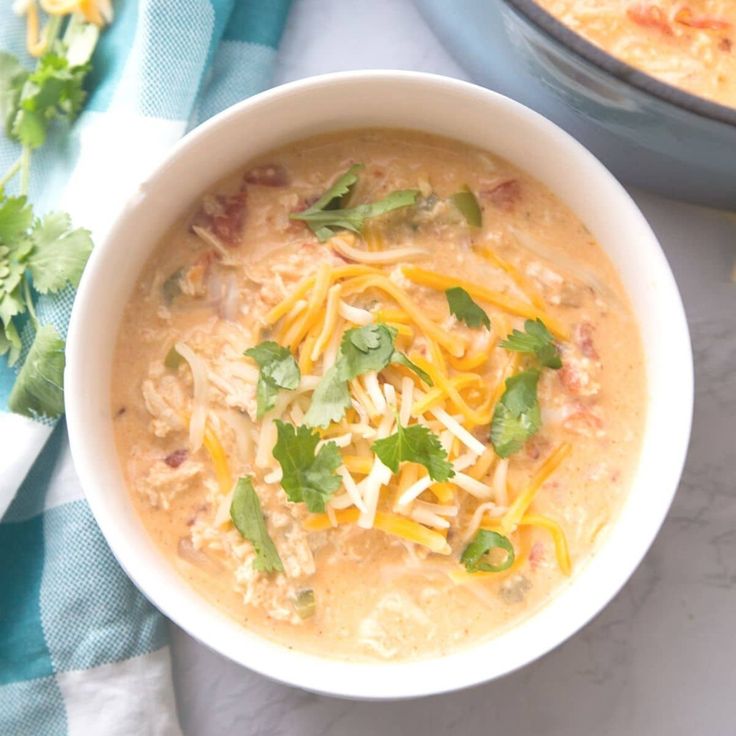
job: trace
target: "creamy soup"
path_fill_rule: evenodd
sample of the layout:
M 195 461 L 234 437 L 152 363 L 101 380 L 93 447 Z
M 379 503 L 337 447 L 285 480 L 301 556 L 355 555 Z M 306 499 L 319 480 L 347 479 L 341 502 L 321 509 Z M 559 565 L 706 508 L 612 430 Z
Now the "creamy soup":
M 539 608 L 589 558 L 621 506 L 637 462 L 643 421 L 645 378 L 638 328 L 614 268 L 583 224 L 544 186 L 495 155 L 424 134 L 386 130 L 366 130 L 319 137 L 281 148 L 243 166 L 202 198 L 168 233 L 139 278 L 119 331 L 111 400 L 120 462 L 135 505 L 148 531 L 177 570 L 205 597 L 248 628 L 286 645 L 332 657 L 397 659 L 436 655 L 496 634 Z
M 644 72 L 691 93 L 728 106 L 736 106 L 736 4 L 731 0 L 660 0 L 653 2 L 625 0 L 535 0 L 544 8 L 572 29 L 607 52 Z

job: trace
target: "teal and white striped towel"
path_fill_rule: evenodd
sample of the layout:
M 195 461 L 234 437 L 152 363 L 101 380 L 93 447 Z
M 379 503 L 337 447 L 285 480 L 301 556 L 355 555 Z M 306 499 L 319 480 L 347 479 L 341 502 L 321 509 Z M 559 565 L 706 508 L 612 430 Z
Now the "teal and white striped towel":
M 0 550 L 0 733 L 4 736 L 50 735 L 163 736 L 179 734 L 171 687 L 169 655 L 163 618 L 133 587 L 110 553 L 83 498 L 71 463 L 64 424 L 53 426 L 8 413 L 7 401 L 16 373 L 0 358 Z M 189 127 L 267 86 L 290 0 L 124 0 L 114 3 L 116 16 L 96 49 L 88 104 L 70 131 L 57 131 L 33 157 L 30 198 L 39 213 L 52 209 L 68 211 L 75 225 L 89 228 L 99 242 L 127 194 Z M 64 337 L 74 296 L 71 289 L 56 298 L 41 297 L 37 304 L 39 321 L 53 323 Z M 11 13 L 9 1 L 0 8 L 0 48 L 22 55 L 25 25 Z M 0 143 L 0 173 L 18 157 L 18 149 L 4 138 Z

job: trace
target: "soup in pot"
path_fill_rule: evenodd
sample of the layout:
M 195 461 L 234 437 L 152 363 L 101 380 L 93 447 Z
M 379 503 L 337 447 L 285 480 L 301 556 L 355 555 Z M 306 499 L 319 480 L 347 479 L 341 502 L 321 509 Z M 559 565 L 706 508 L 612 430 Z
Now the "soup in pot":
M 681 89 L 727 106 L 736 106 L 736 3 L 730 0 L 659 0 L 648 2 L 626 0 L 535 0 L 545 9 L 573 30 L 612 55 L 650 75 Z

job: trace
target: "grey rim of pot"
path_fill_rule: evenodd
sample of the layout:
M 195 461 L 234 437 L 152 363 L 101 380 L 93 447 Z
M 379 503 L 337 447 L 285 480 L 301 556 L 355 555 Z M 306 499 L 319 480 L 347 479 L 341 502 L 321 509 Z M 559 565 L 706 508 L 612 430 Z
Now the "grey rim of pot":
M 505 0 L 508 6 L 517 14 L 578 56 L 630 85 L 667 103 L 695 114 L 736 128 L 736 109 L 695 95 L 659 80 L 614 57 L 566 26 L 532 0 Z

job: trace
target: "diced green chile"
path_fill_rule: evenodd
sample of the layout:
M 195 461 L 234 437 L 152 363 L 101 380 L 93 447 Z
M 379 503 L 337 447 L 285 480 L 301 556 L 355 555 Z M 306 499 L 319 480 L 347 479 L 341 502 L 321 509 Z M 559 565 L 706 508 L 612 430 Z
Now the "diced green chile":
M 180 278 L 182 274 L 182 269 L 178 269 L 169 276 L 163 283 L 161 289 L 164 300 L 167 305 L 171 304 L 175 298 L 181 294 Z
M 472 191 L 466 189 L 456 193 L 449 198 L 460 212 L 470 226 L 480 228 L 482 225 L 482 213 L 480 207 L 476 198 Z
M 477 532 L 474 538 L 462 553 L 461 562 L 465 565 L 467 572 L 501 572 L 506 570 L 514 563 L 515 555 L 513 546 L 508 538 L 498 532 L 482 529 Z M 488 560 L 488 554 L 497 548 L 506 552 L 506 557 L 502 562 L 494 564 Z
M 176 348 L 172 346 L 165 356 L 164 361 L 164 365 L 168 370 L 175 371 L 177 370 L 184 360 Z
M 313 589 L 303 589 L 298 592 L 294 602 L 294 606 L 297 614 L 300 618 L 305 619 L 309 618 L 315 614 L 316 610 L 316 603 L 315 594 Z

